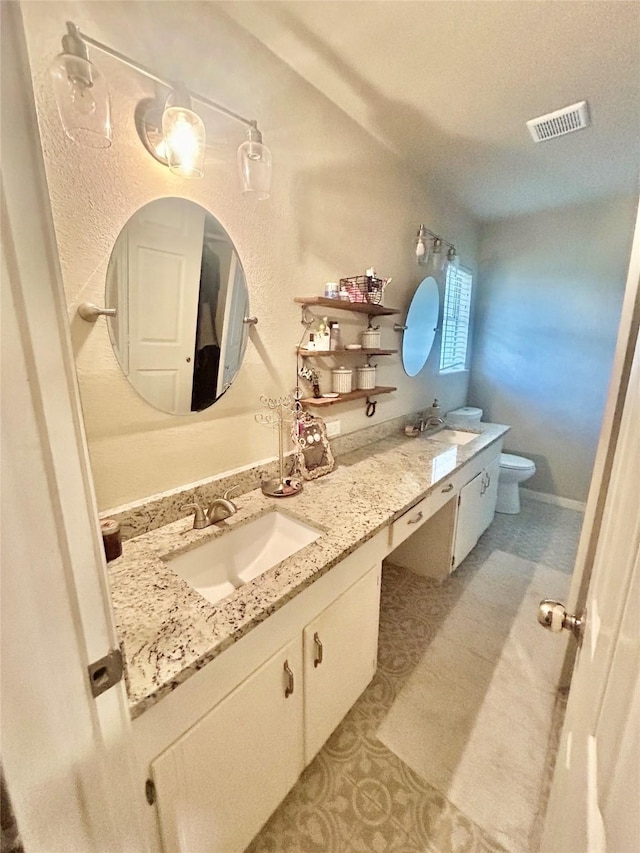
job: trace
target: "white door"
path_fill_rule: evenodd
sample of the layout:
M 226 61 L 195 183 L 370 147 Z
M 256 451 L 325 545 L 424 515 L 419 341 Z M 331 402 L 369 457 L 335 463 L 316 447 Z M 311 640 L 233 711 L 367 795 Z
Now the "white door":
M 585 632 L 574 670 L 546 818 L 541 850 L 545 853 L 606 853 L 636 853 L 640 848 L 640 819 L 638 797 L 640 778 L 640 519 L 638 502 L 640 471 L 640 209 L 637 219 L 609 392 L 570 596 L 570 608 L 585 613 Z
M 128 232 L 129 354 L 129 372 L 132 383 L 142 396 L 164 411 L 186 413 L 191 411 L 192 382 L 204 229 L 204 210 L 186 200 L 182 202 L 180 214 L 177 199 L 157 199 L 143 208 L 129 224 Z
M 586 629 L 573 676 L 542 846 L 543 853 L 565 853 L 570 850 L 592 853 L 636 853 L 640 848 L 640 816 L 638 808 L 638 793 L 640 789 L 640 516 L 639 509 L 640 459 L 640 349 L 637 345 L 612 470 L 611 479 L 586 602 Z
M 12 121 L 2 123 L 2 411 L 2 563 L 2 767 L 25 850 L 91 853 L 95 851 L 146 851 L 128 759 L 131 752 L 129 715 L 123 681 L 94 700 L 90 694 L 87 664 L 118 646 L 111 614 L 97 514 L 78 399 L 68 326 L 45 178 L 19 3 L 1 3 L 3 106 Z
M 452 571 L 459 565 L 476 545 L 479 537 L 483 502 L 483 494 L 485 487 L 485 472 L 484 470 L 460 490 L 454 546 L 454 557 L 452 563 Z
M 152 763 L 152 773 L 157 792 L 159 814 L 164 850 L 168 853 L 241 853 L 295 783 L 303 768 L 302 650 L 299 636 L 281 649 Z
M 381 566 L 376 566 L 346 591 L 305 628 L 303 634 L 304 666 L 305 764 L 310 763 L 324 743 L 372 679 L 376 669 L 377 655 Z

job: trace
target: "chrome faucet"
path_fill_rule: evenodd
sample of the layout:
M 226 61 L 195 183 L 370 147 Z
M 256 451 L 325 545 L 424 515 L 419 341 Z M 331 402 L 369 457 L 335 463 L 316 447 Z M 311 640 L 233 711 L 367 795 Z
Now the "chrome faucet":
M 232 501 L 228 497 L 232 490 L 230 489 L 225 492 L 223 497 L 214 499 L 205 513 L 200 504 L 195 500 L 191 503 L 182 506 L 180 510 L 194 510 L 193 529 L 202 529 L 219 522 L 229 517 L 238 511 L 237 505 Z
M 431 415 L 429 416 L 422 416 L 419 422 L 418 427 L 421 432 L 427 429 L 431 426 L 435 426 L 444 424 L 444 419 L 442 418 Z
M 209 524 L 215 524 L 229 517 L 237 512 L 237 505 L 226 497 L 214 499 L 210 505 L 207 512 L 207 517 L 209 521 Z
M 428 410 L 429 414 L 425 413 L 420 419 L 418 425 L 420 432 L 422 432 L 431 426 L 444 425 L 444 419 L 433 413 L 440 411 L 438 400 L 434 399 L 432 406 Z

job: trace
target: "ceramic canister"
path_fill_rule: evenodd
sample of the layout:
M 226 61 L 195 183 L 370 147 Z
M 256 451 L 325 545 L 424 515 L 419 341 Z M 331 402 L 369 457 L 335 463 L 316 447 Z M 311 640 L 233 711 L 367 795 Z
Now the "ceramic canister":
M 332 382 L 333 392 L 341 394 L 351 392 L 352 388 L 352 379 L 353 371 L 343 366 L 332 370 Z
M 380 331 L 373 329 L 367 329 L 361 333 L 362 343 L 363 348 L 368 349 L 375 349 L 380 348 L 381 339 L 381 335 Z
M 376 374 L 376 366 L 360 366 L 356 368 L 357 374 L 357 388 L 360 390 L 370 390 L 375 388 Z

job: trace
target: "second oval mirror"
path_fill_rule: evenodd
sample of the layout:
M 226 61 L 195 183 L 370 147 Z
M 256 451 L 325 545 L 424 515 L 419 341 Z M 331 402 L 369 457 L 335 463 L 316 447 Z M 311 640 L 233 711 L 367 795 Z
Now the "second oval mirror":
M 117 316 L 108 318 L 109 333 L 116 357 L 126 377 L 141 397 L 159 410 L 178 415 L 201 411 L 214 403 L 230 386 L 238 371 L 246 348 L 248 325 L 244 322 L 249 312 L 248 292 L 242 266 L 233 242 L 216 218 L 198 204 L 182 198 L 160 198 L 142 207 L 127 222 L 117 238 L 109 262 L 106 284 L 106 305 L 117 308 Z
M 433 277 L 429 276 L 420 283 L 415 292 L 410 305 L 406 321 L 407 328 L 404 332 L 402 348 L 402 360 L 404 369 L 408 376 L 412 377 L 418 374 L 426 362 L 433 346 L 439 315 L 439 294 L 437 282 Z

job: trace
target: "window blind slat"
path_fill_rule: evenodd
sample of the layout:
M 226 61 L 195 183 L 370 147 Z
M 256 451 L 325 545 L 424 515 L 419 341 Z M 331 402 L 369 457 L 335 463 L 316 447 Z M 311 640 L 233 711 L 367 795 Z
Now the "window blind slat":
M 443 322 L 440 361 L 440 372 L 448 372 L 465 369 L 467 355 L 471 300 L 472 276 L 469 272 L 461 268 L 455 269 L 450 267 L 447 271 L 445 289 L 445 302 L 443 314 Z

